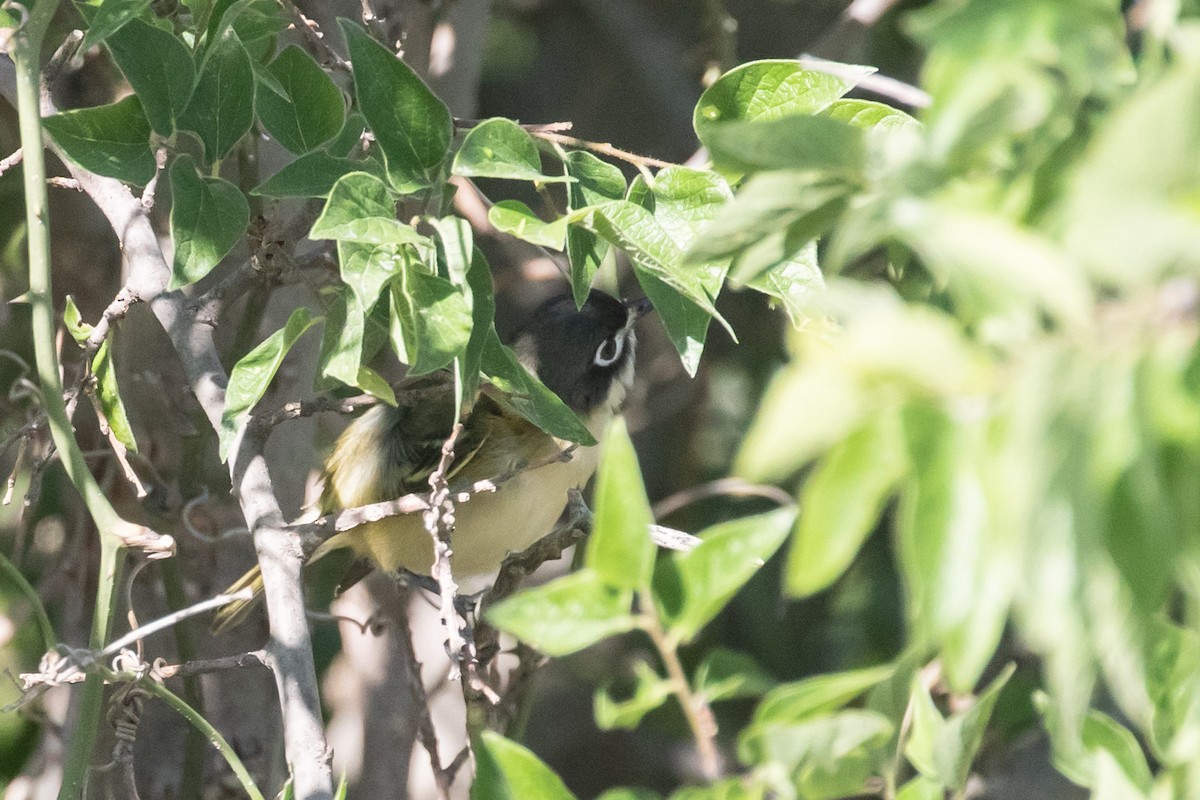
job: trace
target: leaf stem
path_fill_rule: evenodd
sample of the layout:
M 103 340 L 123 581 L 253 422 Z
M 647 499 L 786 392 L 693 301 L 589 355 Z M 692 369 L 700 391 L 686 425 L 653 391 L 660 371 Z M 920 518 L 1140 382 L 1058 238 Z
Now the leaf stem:
M 717 727 L 711 709 L 703 696 L 693 692 L 678 655 L 678 641 L 667 634 L 658 618 L 653 598 L 648 590 L 640 590 L 639 600 L 642 610 L 639 621 L 641 627 L 651 639 L 661 657 L 673 688 L 673 693 L 679 703 L 695 739 L 702 773 L 707 780 L 715 780 L 721 776 L 721 760 L 716 743 Z

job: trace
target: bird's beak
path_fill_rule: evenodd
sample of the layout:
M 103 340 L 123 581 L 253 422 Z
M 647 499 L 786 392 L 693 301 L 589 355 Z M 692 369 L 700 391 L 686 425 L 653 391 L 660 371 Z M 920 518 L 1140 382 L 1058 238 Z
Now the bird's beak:
M 643 298 L 631 299 L 623 301 L 629 313 L 632 320 L 638 319 L 650 312 L 654 308 L 648 298 L 642 297 Z

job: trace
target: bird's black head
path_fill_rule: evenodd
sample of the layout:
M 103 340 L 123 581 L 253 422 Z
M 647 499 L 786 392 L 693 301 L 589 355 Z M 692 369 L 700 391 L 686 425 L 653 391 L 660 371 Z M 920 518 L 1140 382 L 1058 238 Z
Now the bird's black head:
M 650 307 L 646 301 L 623 302 L 601 291 L 592 290 L 582 308 L 577 309 L 570 295 L 553 297 L 538 308 L 515 344 L 519 357 L 538 375 L 539 379 L 577 413 L 584 414 L 606 404 L 616 407 L 631 383 L 636 338 L 632 326 Z

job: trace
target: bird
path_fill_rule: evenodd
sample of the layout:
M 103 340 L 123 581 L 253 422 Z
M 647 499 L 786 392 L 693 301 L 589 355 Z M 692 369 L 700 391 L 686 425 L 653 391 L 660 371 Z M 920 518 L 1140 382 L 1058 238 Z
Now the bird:
M 501 394 L 485 384 L 465 418 L 446 477 L 453 486 L 512 475 L 494 492 L 476 494 L 456 508 L 450 569 L 463 590 L 485 587 L 508 554 L 522 551 L 549 532 L 567 504 L 569 491 L 584 487 L 598 466 L 600 446 L 577 446 L 550 435 L 516 413 Z M 598 443 L 632 386 L 637 339 L 633 325 L 652 308 L 646 299 L 624 301 L 593 288 L 580 308 L 569 294 L 553 296 L 538 308 L 511 345 L 520 363 L 576 413 Z M 314 510 L 322 515 L 429 490 L 428 482 L 454 423 L 455 380 L 445 371 L 405 380 L 397 388 L 397 405 L 377 404 L 350 424 L 339 437 L 324 464 L 322 492 Z M 309 564 L 345 547 L 373 568 L 392 573 L 402 570 L 429 576 L 433 561 L 433 543 L 419 514 L 406 514 L 371 522 L 331 536 L 312 553 Z M 214 618 L 213 631 L 219 633 L 240 623 L 254 606 L 264 587 L 257 565 L 226 590 L 227 595 L 250 587 L 254 597 L 224 606 Z

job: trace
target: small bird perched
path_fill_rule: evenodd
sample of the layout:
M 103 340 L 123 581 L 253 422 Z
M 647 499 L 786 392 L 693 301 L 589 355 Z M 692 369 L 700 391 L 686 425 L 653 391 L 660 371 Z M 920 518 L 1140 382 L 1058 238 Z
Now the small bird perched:
M 598 447 L 576 447 L 565 461 L 555 458 L 571 445 L 538 429 L 485 387 L 464 423 L 447 476 L 451 484 L 468 484 L 509 474 L 530 464 L 544 465 L 515 474 L 494 493 L 477 494 L 457 509 L 451 565 L 456 580 L 482 578 L 495 571 L 509 553 L 521 551 L 550 531 L 566 504 L 569 490 L 584 486 L 598 466 Z M 554 297 L 540 307 L 512 345 L 520 361 L 576 413 L 598 440 L 632 384 L 636 337 L 632 327 L 651 308 L 646 300 L 624 302 L 595 289 L 580 310 L 569 296 Z M 324 467 L 324 488 L 317 508 L 321 514 L 393 499 L 409 493 L 429 491 L 428 483 L 454 422 L 454 381 L 442 373 L 407 380 L 397 393 L 398 406 L 377 405 L 348 426 L 337 441 Z M 402 569 L 428 575 L 433 561 L 432 541 L 419 516 L 411 513 L 369 523 L 332 536 L 314 552 L 308 563 L 344 547 L 388 573 Z M 253 606 L 253 600 L 231 603 L 215 615 L 214 630 L 221 631 L 239 622 Z M 257 565 L 226 592 L 251 587 L 257 599 L 263 589 Z

